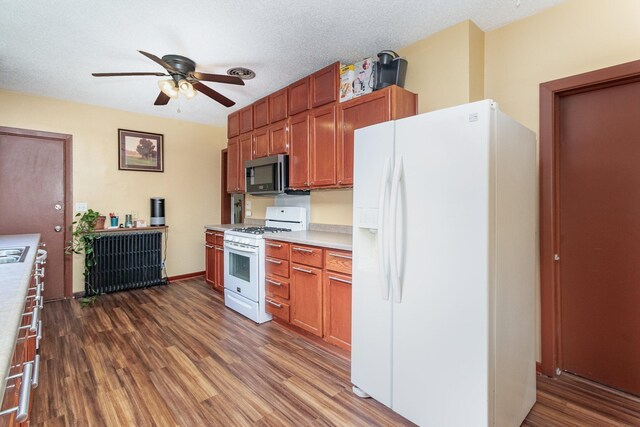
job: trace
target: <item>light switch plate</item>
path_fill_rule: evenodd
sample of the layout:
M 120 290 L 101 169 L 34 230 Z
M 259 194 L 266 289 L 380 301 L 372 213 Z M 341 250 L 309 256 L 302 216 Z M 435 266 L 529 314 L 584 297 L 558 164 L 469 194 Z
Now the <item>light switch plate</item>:
M 251 217 L 252 213 L 252 211 L 250 210 L 245 210 L 245 217 Z
M 252 204 L 250 200 L 246 200 L 245 203 L 245 210 L 250 212 L 252 207 Z
M 75 203 L 75 211 L 78 212 L 87 212 L 88 208 L 88 206 L 86 202 L 79 202 Z

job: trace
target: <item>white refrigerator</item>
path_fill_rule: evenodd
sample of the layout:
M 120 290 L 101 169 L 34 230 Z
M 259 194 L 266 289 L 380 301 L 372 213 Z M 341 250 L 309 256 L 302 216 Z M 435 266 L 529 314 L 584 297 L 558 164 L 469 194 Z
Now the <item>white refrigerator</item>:
M 534 311 L 535 307 L 537 178 L 535 134 L 503 113 L 494 101 L 486 100 L 359 129 L 355 133 L 354 172 L 352 351 L 351 378 L 356 394 L 372 397 L 420 426 L 519 426 L 536 400 Z

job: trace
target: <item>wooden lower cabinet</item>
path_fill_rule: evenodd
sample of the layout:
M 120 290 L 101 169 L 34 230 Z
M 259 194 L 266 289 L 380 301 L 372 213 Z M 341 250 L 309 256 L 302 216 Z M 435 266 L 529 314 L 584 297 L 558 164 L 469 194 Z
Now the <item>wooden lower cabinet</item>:
M 352 295 L 351 276 L 337 273 L 330 271 L 324 271 L 323 298 L 324 339 L 329 343 L 348 350 L 351 350 L 351 309 Z
M 205 262 L 205 281 L 209 284 L 216 290 L 222 292 L 224 289 L 224 255 L 223 242 L 224 236 L 222 232 L 207 231 L 205 234 L 205 251 L 206 255 Z
M 323 316 L 322 303 L 322 270 L 317 268 L 304 265 L 292 264 L 291 269 L 291 323 L 301 328 L 318 336 L 322 337 Z

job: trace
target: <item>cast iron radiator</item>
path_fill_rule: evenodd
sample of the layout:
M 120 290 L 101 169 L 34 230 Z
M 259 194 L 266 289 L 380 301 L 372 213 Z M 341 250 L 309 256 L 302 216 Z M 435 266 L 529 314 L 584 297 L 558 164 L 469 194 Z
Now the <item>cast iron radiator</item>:
M 153 286 L 167 283 L 167 279 L 162 277 L 163 266 L 162 247 L 162 231 L 135 231 L 117 231 L 106 233 L 101 233 L 100 237 L 94 240 L 95 260 L 95 265 L 90 268 L 85 283 L 85 295 L 87 296 Z

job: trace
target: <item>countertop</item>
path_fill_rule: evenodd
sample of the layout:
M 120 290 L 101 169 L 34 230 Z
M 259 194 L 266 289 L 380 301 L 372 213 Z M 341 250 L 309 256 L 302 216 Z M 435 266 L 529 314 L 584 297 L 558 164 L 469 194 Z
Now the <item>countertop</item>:
M 264 233 L 263 238 L 271 240 L 278 240 L 288 242 L 329 248 L 341 250 L 352 250 L 352 233 L 343 233 L 312 230 L 279 233 Z M 255 226 L 254 224 L 218 224 L 216 225 L 206 225 L 204 229 L 224 232 L 229 229 L 238 227 Z
M 302 231 L 296 231 L 281 233 L 266 233 L 262 236 L 266 239 L 316 246 L 341 250 L 352 250 L 352 234 L 309 230 L 304 230 Z
M 0 371 L 2 388 L 0 389 L 4 393 L 6 378 L 8 374 L 17 338 L 18 328 L 21 322 L 28 290 L 31 283 L 32 270 L 40 240 L 40 234 L 24 234 L 20 235 L 6 235 L 0 236 L 0 248 L 20 246 L 30 246 L 23 262 L 10 264 L 0 264 Z

